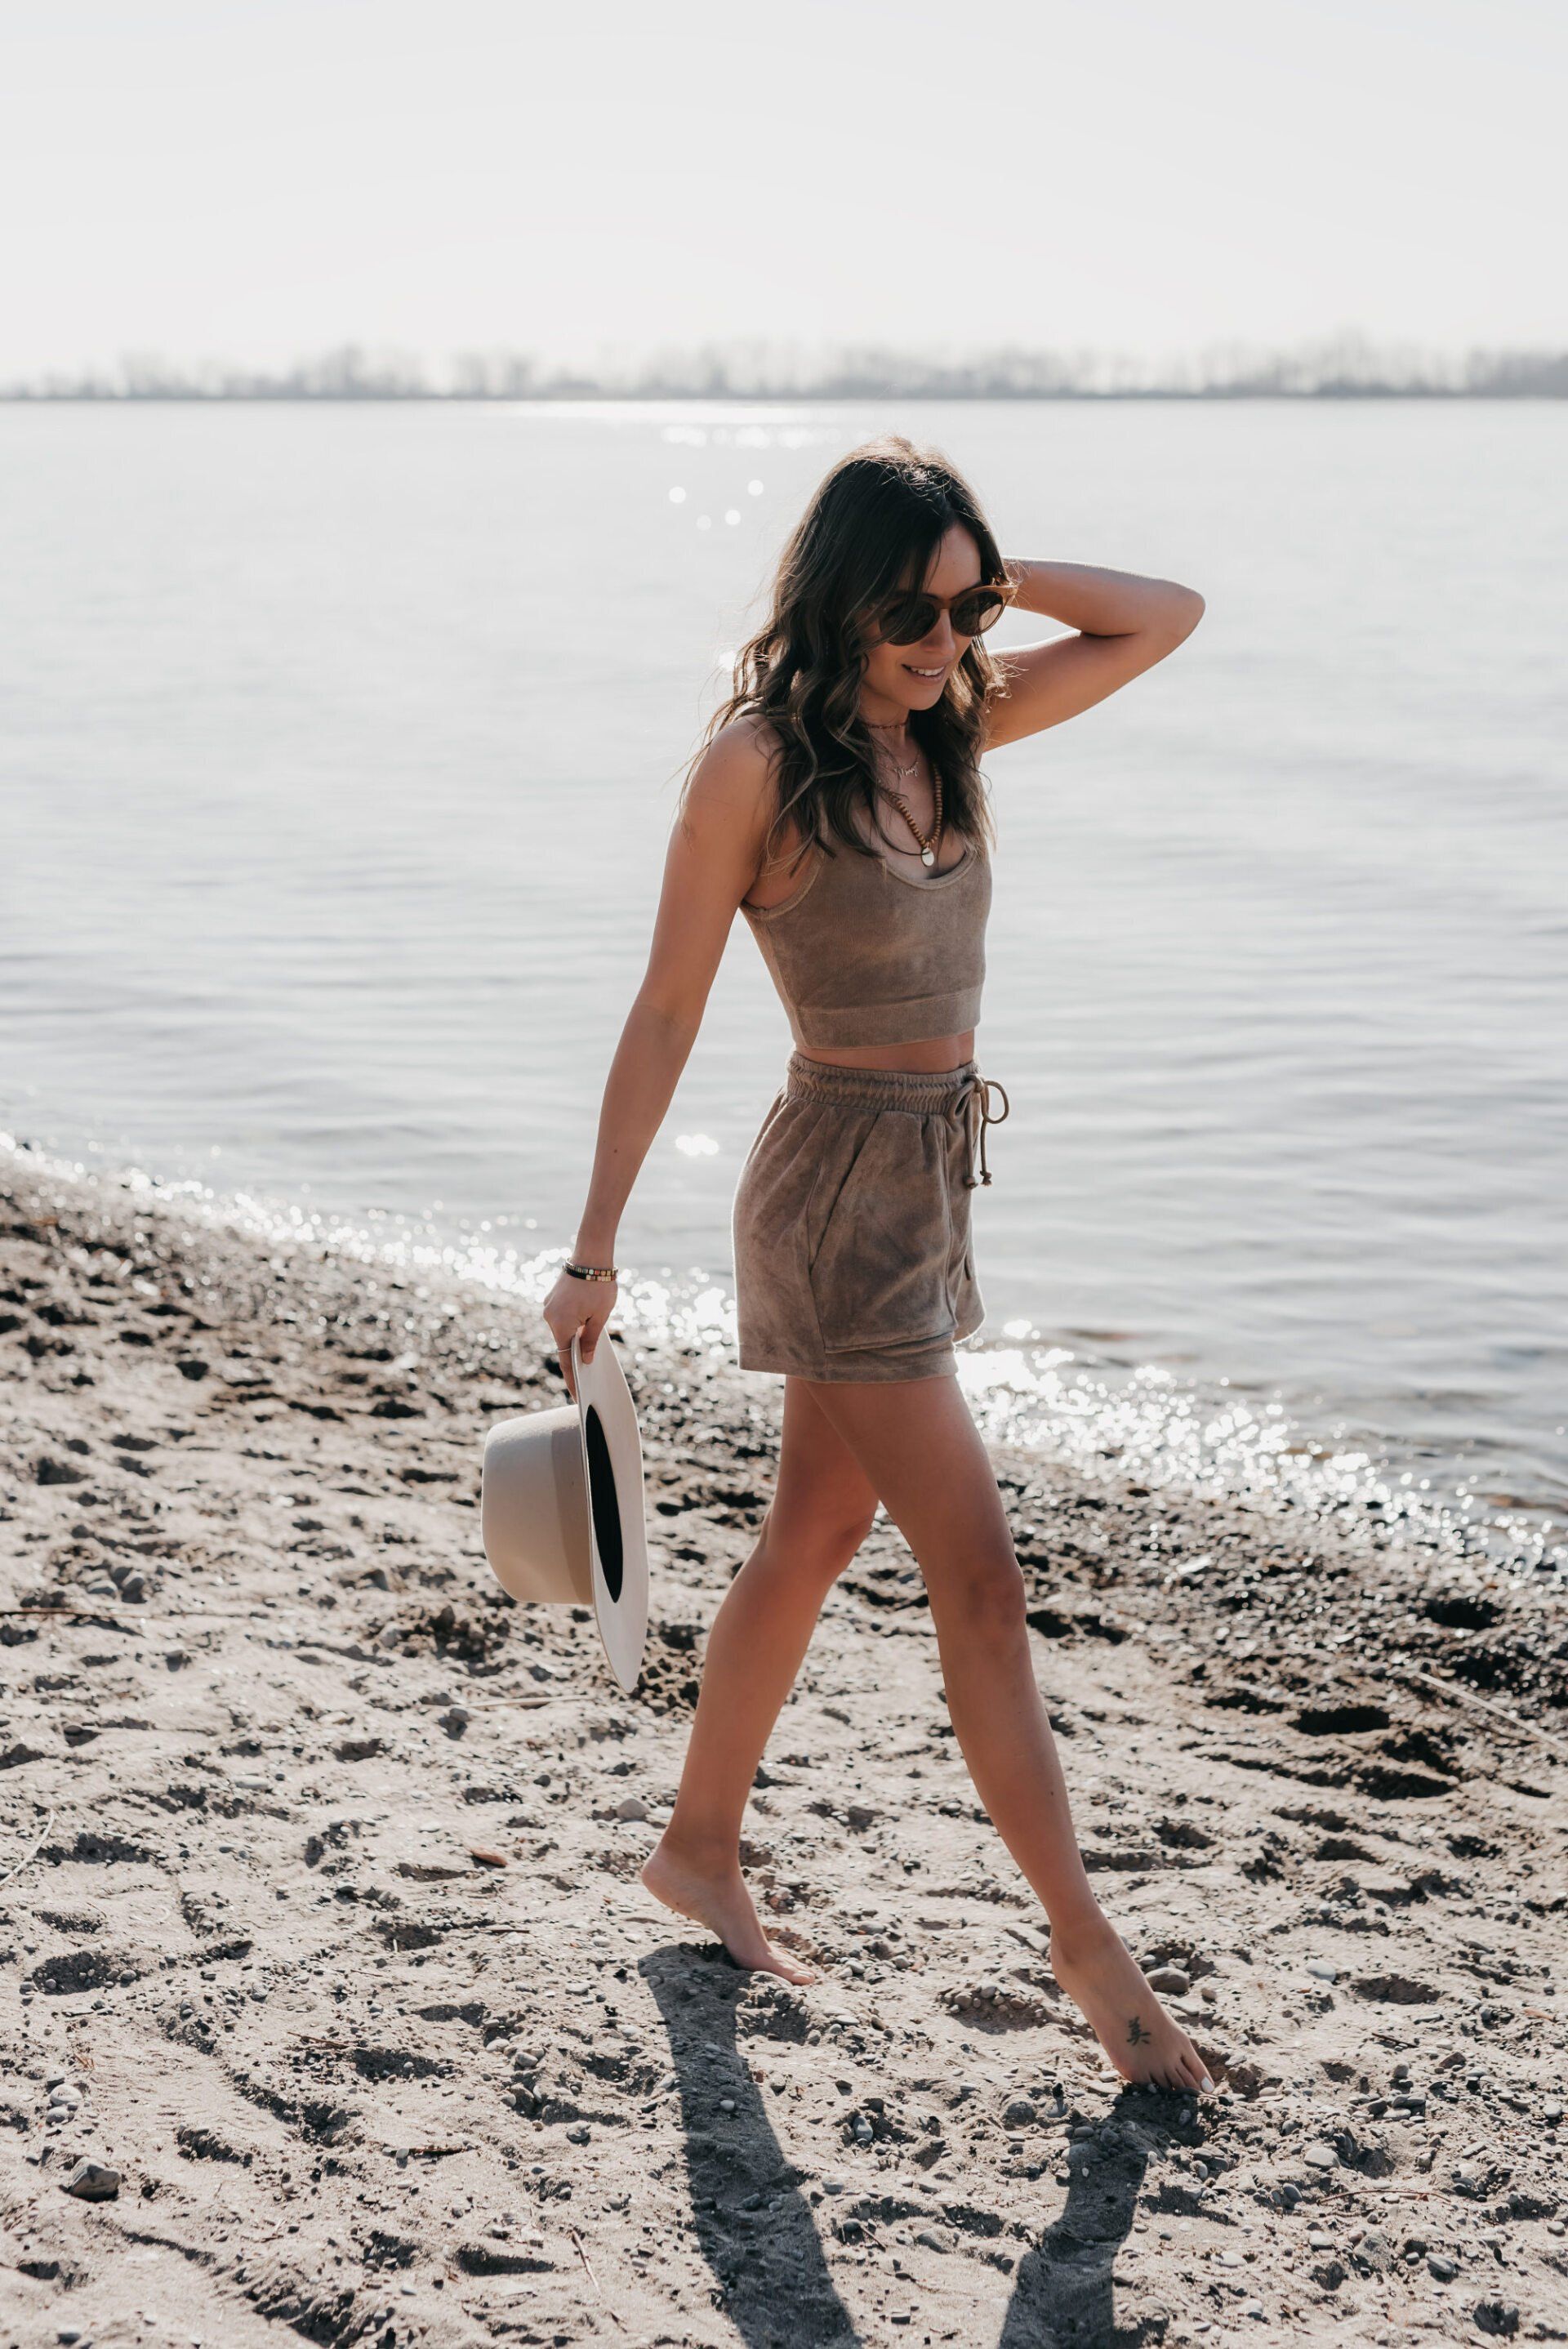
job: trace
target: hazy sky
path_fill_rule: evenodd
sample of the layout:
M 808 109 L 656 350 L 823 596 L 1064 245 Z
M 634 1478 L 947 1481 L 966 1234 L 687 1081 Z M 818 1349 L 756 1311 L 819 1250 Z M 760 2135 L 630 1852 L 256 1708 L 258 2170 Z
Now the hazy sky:
M 1561 266 L 1568 10 L 1556 0 L 797 0 L 763 9 L 732 0 L 542 6 L 519 0 L 0 0 L 0 375 L 109 359 L 129 349 L 273 363 L 348 339 L 430 354 L 505 345 L 579 359 L 746 334 L 808 344 L 872 338 L 934 351 L 1002 341 L 1168 353 L 1221 341 L 1287 342 L 1345 326 L 1438 345 L 1568 342 Z

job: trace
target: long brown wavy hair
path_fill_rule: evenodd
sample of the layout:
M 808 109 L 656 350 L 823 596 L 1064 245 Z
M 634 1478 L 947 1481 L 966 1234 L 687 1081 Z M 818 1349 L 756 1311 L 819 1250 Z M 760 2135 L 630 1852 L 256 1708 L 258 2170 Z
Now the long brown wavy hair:
M 696 766 L 717 732 L 735 719 L 750 714 L 767 720 L 777 739 L 777 807 L 764 844 L 767 862 L 787 818 L 831 855 L 830 833 L 860 853 L 872 854 L 852 823 L 857 806 L 876 815 L 874 744 L 858 706 L 867 657 L 862 637 L 867 614 L 907 581 L 920 586 L 946 531 L 956 523 L 970 532 L 979 553 L 982 581 L 1013 594 L 995 538 L 969 484 L 941 450 L 888 431 L 844 454 L 825 475 L 781 553 L 773 579 L 769 616 L 735 656 L 734 690 L 713 714 L 686 771 L 678 804 L 683 811 Z M 910 730 L 942 780 L 944 826 L 991 843 L 995 833 L 978 762 L 986 700 L 997 685 L 996 667 L 980 636 L 971 640 L 934 707 L 910 714 Z

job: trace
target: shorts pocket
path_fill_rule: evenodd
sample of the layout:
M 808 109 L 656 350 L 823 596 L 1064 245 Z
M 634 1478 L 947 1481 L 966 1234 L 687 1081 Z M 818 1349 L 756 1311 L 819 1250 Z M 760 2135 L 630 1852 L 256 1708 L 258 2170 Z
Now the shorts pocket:
M 813 1198 L 829 1202 L 820 1229 L 810 1236 L 809 1279 L 823 1350 L 829 1353 L 925 1343 L 953 1335 L 956 1324 L 948 1271 L 953 1238 L 944 1123 L 940 1117 L 880 1111 L 848 1130 L 849 1164 L 841 1152 L 824 1156 Z
M 805 1237 L 809 1207 L 818 1170 L 817 1131 L 825 1117 L 820 1104 L 779 1096 L 758 1131 L 740 1173 L 731 1207 L 731 1237 L 736 1282 L 738 1335 L 743 1358 L 810 1361 L 819 1350 L 807 1282 Z

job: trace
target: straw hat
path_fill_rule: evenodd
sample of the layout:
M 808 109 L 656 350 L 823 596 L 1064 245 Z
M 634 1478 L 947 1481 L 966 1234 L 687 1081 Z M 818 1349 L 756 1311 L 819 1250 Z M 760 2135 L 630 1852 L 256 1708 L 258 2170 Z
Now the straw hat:
M 518 1601 L 592 1606 L 610 1668 L 623 1692 L 631 1692 L 638 1678 L 646 1630 L 648 1581 L 644 1474 L 637 1414 L 615 1347 L 604 1334 L 591 1361 L 582 1361 L 576 1334 L 571 1340 L 573 1402 L 500 1421 L 487 1433 L 482 1454 L 480 1514 L 482 1540 L 489 1561 L 503 1588 Z

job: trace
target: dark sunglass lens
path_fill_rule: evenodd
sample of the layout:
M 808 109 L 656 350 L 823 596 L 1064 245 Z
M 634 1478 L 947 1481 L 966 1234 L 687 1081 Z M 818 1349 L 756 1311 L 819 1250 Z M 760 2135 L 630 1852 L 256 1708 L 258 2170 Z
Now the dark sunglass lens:
M 1003 598 L 994 590 L 985 587 L 958 599 L 952 607 L 953 625 L 957 633 L 971 636 L 985 632 L 995 623 L 1004 607 Z
M 885 640 L 897 645 L 914 643 L 929 634 L 936 621 L 936 608 L 927 596 L 911 595 L 895 598 L 884 608 L 882 626 Z

